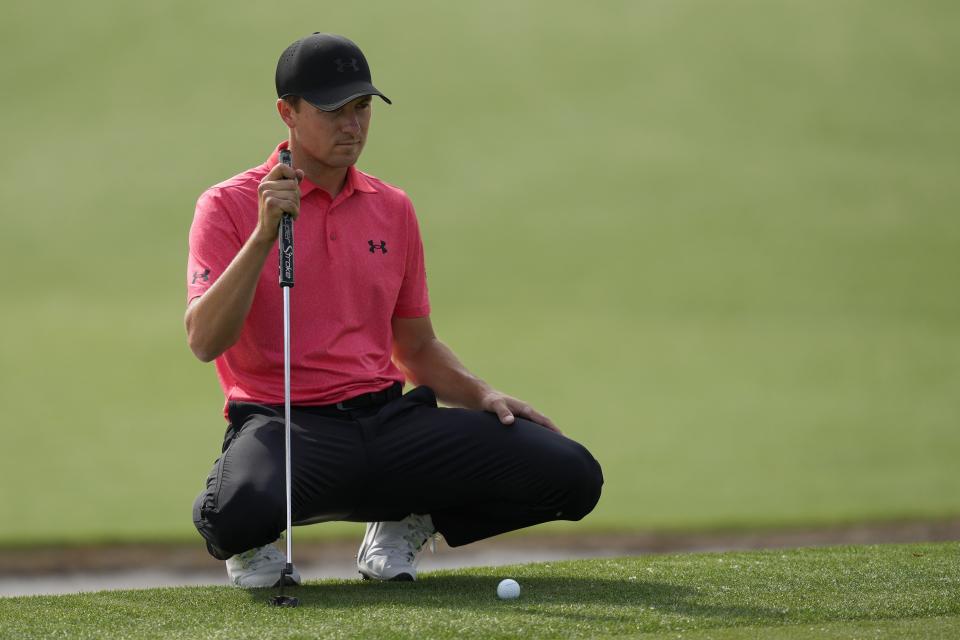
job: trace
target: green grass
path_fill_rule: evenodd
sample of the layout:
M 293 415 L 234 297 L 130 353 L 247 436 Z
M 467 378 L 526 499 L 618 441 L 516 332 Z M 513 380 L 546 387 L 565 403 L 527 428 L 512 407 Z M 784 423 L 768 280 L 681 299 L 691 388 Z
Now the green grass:
M 221 398 L 212 367 L 195 362 L 185 345 L 183 323 L 186 236 L 196 197 L 205 187 L 259 162 L 284 134 L 272 107 L 273 64 L 287 43 L 312 29 L 345 32 L 361 43 L 392 106 L 378 105 L 363 168 L 410 191 L 422 220 L 436 329 L 478 374 L 537 405 L 597 455 L 608 479 L 602 502 L 576 530 L 747 527 L 960 515 L 960 411 L 960 298 L 954 293 L 960 274 L 960 118 L 960 4 L 944 0 L 666 1 L 444 3 L 435 1 L 329 4 L 129 3 L 14 3 L 0 23 L 0 82 L 9 98 L 0 107 L 0 190 L 5 196 L 0 252 L 4 309 L 0 317 L 0 400 L 5 410 L 0 462 L 0 545 L 103 540 L 196 540 L 188 512 L 219 447 Z M 349 524 L 310 528 L 308 535 L 352 535 Z
M 45 638 L 68 635 L 73 638 L 315 638 L 585 638 L 611 636 L 650 638 L 798 638 L 847 637 L 948 638 L 960 633 L 960 544 L 855 547 L 619 558 L 434 572 L 411 584 L 367 583 L 360 581 L 322 581 L 296 589 L 302 605 L 299 609 L 278 610 L 266 604 L 273 590 L 242 591 L 227 587 L 185 588 L 0 599 L 0 637 Z M 518 601 L 499 601 L 495 595 L 496 582 L 508 575 L 519 580 L 522 591 Z

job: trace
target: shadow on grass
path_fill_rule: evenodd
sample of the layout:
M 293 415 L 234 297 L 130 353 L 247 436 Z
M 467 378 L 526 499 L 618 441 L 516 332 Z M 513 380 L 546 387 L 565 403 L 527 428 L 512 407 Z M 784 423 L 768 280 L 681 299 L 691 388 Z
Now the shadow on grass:
M 692 617 L 722 619 L 729 622 L 739 619 L 761 622 L 782 622 L 786 619 L 783 610 L 751 606 L 724 605 L 706 602 L 694 587 L 657 582 L 568 577 L 521 577 L 522 595 L 517 601 L 501 601 L 495 595 L 497 583 L 505 576 L 499 574 L 486 576 L 430 576 L 413 583 L 346 581 L 296 587 L 286 592 L 299 598 L 301 608 L 336 610 L 378 606 L 422 608 L 434 607 L 446 610 L 461 608 L 474 612 L 510 609 L 514 612 L 542 616 L 547 615 L 571 621 L 621 621 L 633 618 L 641 611 Z M 267 607 L 276 590 L 259 589 L 247 591 L 251 600 Z M 613 608 L 602 614 L 571 609 L 569 605 L 594 609 Z

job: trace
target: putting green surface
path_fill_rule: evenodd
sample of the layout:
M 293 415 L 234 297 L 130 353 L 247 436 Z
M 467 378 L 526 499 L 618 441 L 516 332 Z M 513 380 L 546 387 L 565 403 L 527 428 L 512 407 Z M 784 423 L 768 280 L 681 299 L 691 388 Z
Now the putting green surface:
M 263 160 L 285 133 L 273 110 L 273 69 L 279 53 L 294 39 L 315 29 L 346 33 L 364 46 L 377 84 L 395 103 L 378 105 L 362 168 L 408 190 L 417 206 L 427 250 L 427 266 L 437 331 L 478 375 L 536 405 L 592 450 L 605 468 L 606 488 L 598 509 L 583 523 L 550 525 L 564 531 L 775 526 L 960 515 L 960 411 L 960 300 L 955 287 L 960 277 L 960 84 L 960 4 L 948 1 L 865 0 L 796 2 L 734 1 L 399 3 L 244 5 L 224 2 L 14 3 L 0 24 L 0 81 L 10 98 L 0 105 L 3 309 L 0 315 L 0 400 L 4 409 L 0 469 L 0 544 L 194 538 L 189 508 L 220 448 L 222 400 L 212 367 L 192 359 L 182 330 L 187 232 L 201 190 Z M 303 535 L 354 535 L 355 526 L 310 527 Z
M 73 637 L 200 638 L 545 638 L 549 637 L 584 638 L 607 636 L 657 638 L 948 638 L 960 631 L 960 544 L 824 548 L 740 553 L 634 557 L 435 572 L 414 583 L 373 583 L 358 581 L 323 581 L 295 589 L 302 603 L 298 609 L 279 609 L 268 606 L 273 590 L 242 590 L 220 587 L 108 592 L 70 596 L 0 599 L 0 636 L 23 638 Z M 523 589 L 518 600 L 500 602 L 494 592 L 499 579 L 514 576 Z

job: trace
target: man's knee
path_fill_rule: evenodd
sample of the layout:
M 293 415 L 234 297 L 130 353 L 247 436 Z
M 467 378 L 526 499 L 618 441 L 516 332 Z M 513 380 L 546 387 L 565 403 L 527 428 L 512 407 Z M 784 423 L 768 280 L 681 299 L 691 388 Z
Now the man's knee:
M 234 487 L 232 498 L 214 505 L 206 491 L 200 494 L 194 504 L 194 524 L 203 537 L 220 552 L 210 551 L 215 556 L 236 554 L 274 541 L 282 531 L 284 520 L 284 497 L 248 484 Z
M 603 482 L 603 477 L 600 465 L 587 449 L 578 443 L 573 442 L 560 464 L 565 481 L 566 491 L 566 502 L 558 514 L 558 518 L 566 520 L 581 520 L 594 509 L 600 498 Z

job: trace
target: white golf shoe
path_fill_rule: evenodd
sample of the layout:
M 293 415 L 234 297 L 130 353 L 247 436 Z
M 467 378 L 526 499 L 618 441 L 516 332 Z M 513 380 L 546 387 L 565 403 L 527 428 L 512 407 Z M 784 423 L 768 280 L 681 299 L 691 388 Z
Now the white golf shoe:
M 357 557 L 358 570 L 364 579 L 391 581 L 415 581 L 417 573 L 418 553 L 426 542 L 436 531 L 430 515 L 412 514 L 400 521 L 368 523 L 365 535 Z
M 279 586 L 281 573 L 286 563 L 286 556 L 271 543 L 233 556 L 226 561 L 227 572 L 231 582 L 238 587 L 249 588 L 258 588 Z M 294 566 L 291 577 L 295 585 L 301 585 L 301 577 Z

